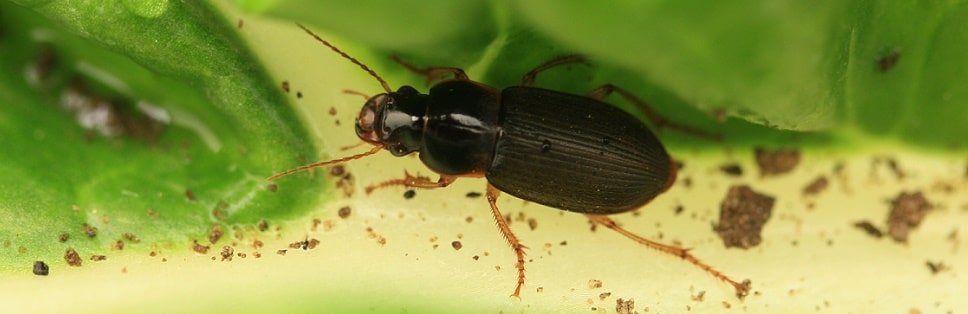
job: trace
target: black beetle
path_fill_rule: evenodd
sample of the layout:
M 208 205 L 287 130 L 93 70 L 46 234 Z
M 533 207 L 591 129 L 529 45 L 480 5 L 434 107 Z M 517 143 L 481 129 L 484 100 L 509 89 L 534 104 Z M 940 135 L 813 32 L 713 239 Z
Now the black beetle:
M 460 177 L 485 177 L 488 183 L 486 196 L 497 224 L 517 256 L 518 281 L 513 296 L 518 296 L 524 281 L 524 247 L 512 232 L 495 203 L 501 190 L 522 199 L 555 208 L 584 214 L 592 220 L 638 242 L 689 261 L 734 287 L 740 299 L 749 292 L 750 282 L 738 283 L 695 258 L 685 249 L 653 242 L 621 228 L 605 215 L 625 212 L 641 207 L 669 188 L 676 179 L 677 167 L 655 135 L 639 119 L 602 101 L 614 91 L 639 106 L 656 125 L 708 137 L 704 132 L 666 121 L 627 91 L 609 84 L 595 90 L 587 97 L 532 87 L 536 74 L 559 65 L 584 62 L 582 56 L 566 56 L 547 62 L 524 75 L 521 85 L 500 90 L 471 80 L 458 68 L 418 68 L 394 57 L 395 62 L 427 78 L 428 83 L 452 75 L 452 79 L 440 81 L 424 95 L 407 85 L 393 92 L 387 83 L 372 70 L 303 26 L 298 26 L 323 44 L 360 67 L 380 82 L 387 92 L 368 98 L 356 120 L 356 132 L 361 140 L 375 146 L 367 152 L 343 158 L 306 165 L 275 174 L 267 179 L 271 181 L 296 172 L 364 157 L 385 149 L 397 157 L 417 152 L 422 162 L 441 177 L 436 181 L 410 175 L 366 187 L 367 194 L 377 188 L 398 185 L 421 188 L 446 187 Z

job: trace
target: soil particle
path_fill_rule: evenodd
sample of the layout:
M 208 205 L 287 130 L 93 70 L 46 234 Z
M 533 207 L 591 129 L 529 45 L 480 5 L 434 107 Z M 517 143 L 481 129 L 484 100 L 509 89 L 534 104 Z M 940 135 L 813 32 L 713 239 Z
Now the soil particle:
M 347 206 L 340 208 L 338 211 L 338 216 L 341 218 L 345 219 L 349 217 L 351 213 L 351 208 L 348 206 Z
M 65 261 L 69 264 L 67 265 L 78 267 L 82 266 L 82 260 L 79 255 L 73 248 L 69 248 L 66 252 L 64 256 Z
M 723 240 L 726 247 L 733 247 L 748 248 L 758 245 L 761 241 L 761 231 L 764 225 L 770 218 L 775 199 L 769 196 L 755 192 L 746 185 L 732 186 L 721 205 L 720 222 L 713 228 Z
M 892 207 L 888 219 L 888 235 L 897 242 L 902 243 L 906 243 L 910 230 L 917 227 L 921 222 L 925 215 L 932 209 L 932 205 L 927 201 L 921 192 L 916 192 L 912 193 L 902 192 L 896 199 L 892 201 Z
M 742 176 L 743 172 L 742 168 L 739 164 L 735 163 L 730 163 L 732 164 L 725 164 L 720 166 L 719 169 L 720 171 L 729 176 L 737 177 Z
M 232 261 L 234 252 L 234 249 L 230 246 L 224 246 L 221 252 L 220 253 L 222 262 L 223 261 Z
M 98 230 L 97 228 L 85 223 L 82 227 L 81 232 L 91 238 L 93 238 L 97 236 Z
M 803 194 L 808 195 L 816 195 L 820 193 L 827 188 L 828 184 L 828 179 L 824 176 L 820 176 L 813 181 L 809 184 L 803 189 Z
M 136 242 L 134 243 L 140 242 L 140 239 L 135 235 L 131 233 L 124 233 L 123 236 L 126 239 L 132 242 Z
M 199 244 L 197 240 L 196 239 L 193 243 L 192 249 L 196 252 L 202 254 L 206 254 L 208 251 L 210 247 Z
M 209 242 L 213 244 L 217 242 L 224 234 L 221 225 L 214 225 L 210 228 L 210 232 L 208 236 Z
M 761 176 L 770 176 L 784 174 L 789 172 L 797 166 L 800 160 L 800 151 L 793 149 L 779 150 L 771 151 L 761 148 L 756 148 L 754 152 L 756 161 L 759 167 Z
M 864 220 L 866 221 L 859 221 L 854 223 L 853 226 L 858 228 L 864 231 L 869 235 L 876 238 L 880 238 L 883 236 L 883 232 L 871 223 L 871 222 Z
M 35 261 L 33 265 L 33 274 L 41 276 L 47 276 L 49 273 L 49 267 L 45 262 L 41 261 Z
M 631 314 L 636 313 L 635 308 L 634 299 L 625 300 L 622 298 L 618 298 L 616 301 L 616 313 L 621 314 Z

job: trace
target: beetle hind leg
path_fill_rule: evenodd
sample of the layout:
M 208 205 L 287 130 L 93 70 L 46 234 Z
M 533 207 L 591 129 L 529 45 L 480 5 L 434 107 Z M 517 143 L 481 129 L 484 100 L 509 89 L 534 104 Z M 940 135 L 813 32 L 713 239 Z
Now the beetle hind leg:
M 704 263 L 689 253 L 687 249 L 677 247 L 663 244 L 646 239 L 620 227 L 611 219 L 605 216 L 597 215 L 585 215 L 595 223 L 602 225 L 617 232 L 630 239 L 665 253 L 673 255 L 683 259 L 697 266 L 713 276 L 732 285 L 735 289 L 737 298 L 743 299 L 748 294 L 751 287 L 751 282 L 747 279 L 742 282 L 738 282 L 728 277 L 708 264 Z
M 723 137 L 708 132 L 685 125 L 679 124 L 668 120 L 653 110 L 649 104 L 630 93 L 626 90 L 611 84 L 606 84 L 590 92 L 587 97 L 602 101 L 614 92 L 618 92 L 617 93 L 643 111 L 649 120 L 651 120 L 656 127 L 661 129 L 667 127 L 685 133 L 715 141 L 721 141 Z
M 526 246 L 524 246 L 512 232 L 506 219 L 500 212 L 496 204 L 497 197 L 500 195 L 500 190 L 488 183 L 486 196 L 496 223 L 510 247 L 513 249 L 517 257 L 516 267 L 518 271 L 518 280 L 514 291 L 511 297 L 519 297 L 520 292 L 525 280 L 525 276 L 524 259 Z

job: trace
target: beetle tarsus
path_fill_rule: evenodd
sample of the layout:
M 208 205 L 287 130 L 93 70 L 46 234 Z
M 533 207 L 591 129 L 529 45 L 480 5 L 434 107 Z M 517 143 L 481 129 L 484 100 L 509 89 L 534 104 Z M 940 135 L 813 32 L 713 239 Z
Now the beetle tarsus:
M 748 293 L 751 287 L 751 281 L 747 279 L 740 283 L 730 278 L 692 255 L 685 249 L 660 243 L 646 239 L 620 227 L 611 219 L 605 216 L 597 215 L 586 215 L 592 221 L 615 231 L 635 241 L 665 253 L 673 255 L 689 262 L 697 266 L 713 276 L 730 284 L 735 288 L 737 297 L 742 300 Z
M 524 246 L 512 232 L 506 219 L 500 212 L 496 204 L 497 197 L 500 195 L 500 191 L 488 183 L 486 191 L 486 196 L 497 225 L 502 233 L 509 246 L 513 249 L 517 257 L 516 267 L 518 271 L 518 280 L 514 291 L 511 297 L 519 297 L 521 289 L 525 281 L 525 274 L 524 259 L 526 246 Z

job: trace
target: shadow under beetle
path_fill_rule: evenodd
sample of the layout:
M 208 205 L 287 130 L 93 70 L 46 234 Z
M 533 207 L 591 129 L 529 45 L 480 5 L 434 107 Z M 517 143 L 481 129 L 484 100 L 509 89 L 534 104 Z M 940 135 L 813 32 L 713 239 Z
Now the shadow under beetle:
M 385 92 L 368 98 L 356 120 L 356 132 L 360 139 L 374 146 L 369 151 L 348 157 L 305 165 L 276 174 L 266 179 L 271 181 L 290 174 L 318 167 L 345 162 L 374 154 L 384 149 L 398 157 L 417 152 L 422 163 L 441 176 L 437 181 L 405 174 L 404 178 L 387 181 L 366 187 L 367 194 L 378 188 L 399 185 L 411 188 L 444 188 L 460 177 L 483 177 L 487 179 L 486 197 L 497 225 L 517 257 L 517 283 L 512 296 L 519 296 L 525 277 L 524 246 L 513 233 L 495 202 L 501 191 L 517 197 L 551 207 L 584 214 L 591 220 L 640 243 L 691 262 L 710 274 L 732 285 L 740 299 L 749 293 L 750 281 L 737 282 L 694 257 L 685 249 L 654 242 L 623 229 L 605 215 L 625 212 L 641 207 L 669 188 L 676 179 L 677 167 L 655 135 L 641 121 L 624 111 L 601 101 L 615 91 L 641 108 L 657 127 L 667 127 L 704 137 L 717 138 L 692 128 L 667 121 L 630 93 L 610 83 L 594 90 L 586 97 L 532 87 L 537 73 L 560 65 L 584 62 L 583 56 L 566 56 L 549 61 L 524 75 L 520 85 L 501 90 L 470 80 L 462 69 L 448 67 L 419 68 L 394 57 L 395 61 L 411 71 L 426 77 L 428 83 L 441 80 L 424 95 L 411 86 L 402 86 L 394 92 L 384 80 L 372 70 L 303 26 L 298 25 L 315 39 L 368 72 L 382 84 Z

